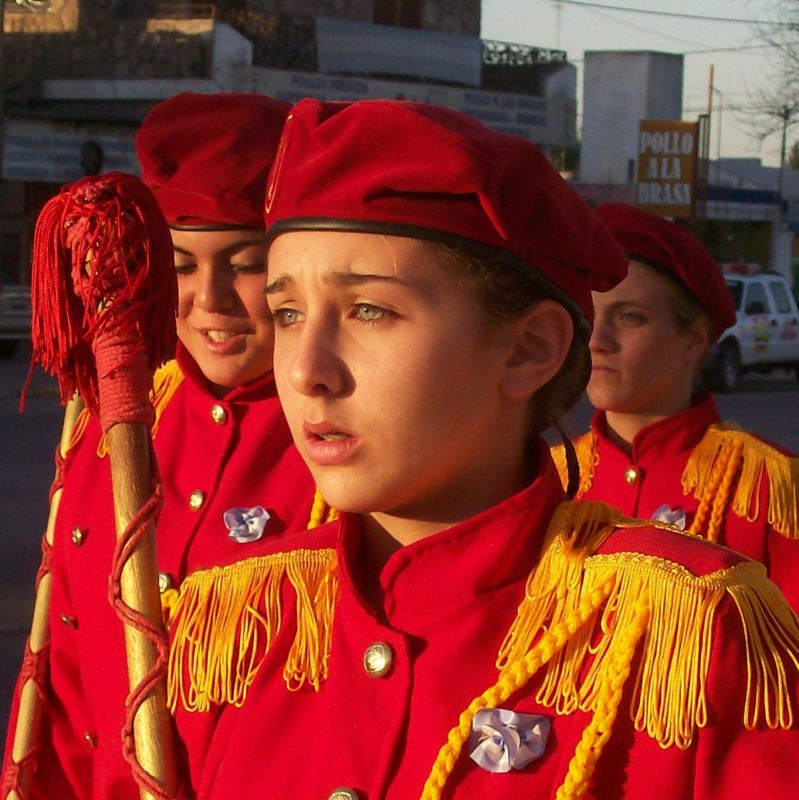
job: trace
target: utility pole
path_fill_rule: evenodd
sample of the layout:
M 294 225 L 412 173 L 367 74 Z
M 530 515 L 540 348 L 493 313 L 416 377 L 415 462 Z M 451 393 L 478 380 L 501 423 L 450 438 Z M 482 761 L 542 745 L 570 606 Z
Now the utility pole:
M 555 48 L 560 49 L 561 30 L 561 26 L 562 4 L 557 0 L 555 1 L 556 21 L 556 25 Z
M 782 196 L 783 176 L 786 154 L 786 149 L 787 131 L 788 125 L 795 112 L 795 108 L 786 105 L 782 105 L 779 110 L 779 116 L 782 122 L 780 160 L 778 176 L 777 197 L 781 216 L 782 212 Z

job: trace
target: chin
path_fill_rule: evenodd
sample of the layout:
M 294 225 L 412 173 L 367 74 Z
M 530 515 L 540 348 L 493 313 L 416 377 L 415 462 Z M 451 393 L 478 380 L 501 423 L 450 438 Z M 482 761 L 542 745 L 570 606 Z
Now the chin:
M 324 475 L 316 474 L 311 470 L 318 489 L 328 506 L 342 512 L 354 514 L 365 514 L 382 511 L 386 504 L 382 495 L 374 491 L 374 487 L 358 487 L 348 486 L 337 480 L 325 479 Z

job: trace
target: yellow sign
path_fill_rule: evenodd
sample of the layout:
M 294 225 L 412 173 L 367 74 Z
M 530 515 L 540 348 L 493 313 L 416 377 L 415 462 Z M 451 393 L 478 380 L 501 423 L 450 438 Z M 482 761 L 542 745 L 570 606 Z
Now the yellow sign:
M 694 201 L 698 132 L 698 123 L 675 121 L 641 120 L 639 130 L 638 167 L 637 172 L 637 202 L 640 207 L 652 213 L 664 216 L 679 217 L 691 217 Z

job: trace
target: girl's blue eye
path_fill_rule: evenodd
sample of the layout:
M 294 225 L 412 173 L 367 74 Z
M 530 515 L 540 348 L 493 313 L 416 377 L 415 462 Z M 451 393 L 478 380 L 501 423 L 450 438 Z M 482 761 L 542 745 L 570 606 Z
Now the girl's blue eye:
M 299 319 L 299 313 L 297 310 L 289 308 L 283 308 L 272 312 L 272 318 L 275 324 L 281 327 L 289 327 L 297 323 Z
M 383 308 L 368 304 L 358 304 L 356 307 L 356 315 L 359 320 L 365 322 L 375 322 L 384 318 L 386 312 Z

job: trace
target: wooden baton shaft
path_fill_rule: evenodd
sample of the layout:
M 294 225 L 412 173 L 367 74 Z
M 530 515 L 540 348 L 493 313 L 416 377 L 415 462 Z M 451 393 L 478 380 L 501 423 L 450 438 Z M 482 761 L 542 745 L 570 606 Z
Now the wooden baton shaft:
M 150 437 L 148 429 L 142 424 L 118 423 L 107 431 L 109 449 L 117 536 L 121 537 L 131 520 L 151 496 Z M 141 766 L 169 792 L 174 792 L 177 781 L 174 734 L 166 703 L 166 689 L 163 683 L 152 690 L 138 711 L 134 720 L 134 731 L 136 754 Z M 124 602 L 159 627 L 163 626 L 158 579 L 154 525 L 150 524 L 121 572 L 121 594 Z M 157 648 L 142 632 L 125 623 L 124 629 L 130 689 L 140 684 L 157 659 Z M 152 796 L 148 791 L 141 789 L 142 800 L 149 800 Z
M 20 763 L 36 744 L 41 736 L 44 707 L 33 678 L 29 678 L 21 688 L 18 712 L 12 747 L 12 758 L 15 763 Z M 31 651 L 35 654 L 41 651 L 50 641 L 49 611 L 52 586 L 52 575 L 48 572 L 41 577 L 36 593 L 29 641 Z M 83 407 L 80 397 L 75 396 L 68 403 L 65 409 L 59 448 L 62 458 L 66 456 L 78 417 Z M 53 494 L 50 504 L 45 539 L 51 547 L 54 542 L 55 526 L 63 489 L 59 487 Z M 8 800 L 18 800 L 29 795 L 33 764 L 19 771 L 19 793 L 14 789 L 7 794 Z

